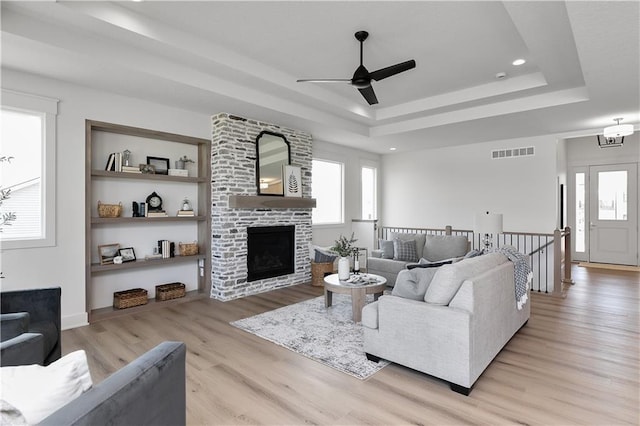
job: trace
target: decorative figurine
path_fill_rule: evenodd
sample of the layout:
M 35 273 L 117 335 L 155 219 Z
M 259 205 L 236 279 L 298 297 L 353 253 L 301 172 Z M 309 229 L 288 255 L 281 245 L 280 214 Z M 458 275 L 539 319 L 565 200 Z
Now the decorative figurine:
M 131 151 L 127 149 L 123 151 L 123 165 L 126 166 L 130 166 L 130 159 Z

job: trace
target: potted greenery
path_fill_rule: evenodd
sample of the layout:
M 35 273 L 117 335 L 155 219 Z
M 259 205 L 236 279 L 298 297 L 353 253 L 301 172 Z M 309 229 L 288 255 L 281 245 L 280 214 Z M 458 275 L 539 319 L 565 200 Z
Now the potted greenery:
M 330 249 L 341 257 L 338 262 L 338 276 L 340 280 L 345 280 L 349 279 L 349 257 L 355 253 L 357 249 L 352 245 L 358 240 L 354 238 L 353 232 L 349 239 L 342 235 L 336 240 L 335 239 L 335 243 Z

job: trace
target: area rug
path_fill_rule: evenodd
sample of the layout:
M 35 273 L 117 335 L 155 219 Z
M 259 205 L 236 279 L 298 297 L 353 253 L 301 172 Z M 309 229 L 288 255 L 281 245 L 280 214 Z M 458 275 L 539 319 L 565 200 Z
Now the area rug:
M 578 264 L 580 267 L 595 268 L 626 271 L 631 271 L 640 272 L 640 267 L 627 265 L 608 264 L 598 263 L 581 262 Z
M 390 363 L 383 361 L 376 363 L 368 360 L 363 350 L 363 332 L 361 323 L 353 323 L 350 295 L 334 294 L 331 308 L 324 307 L 324 297 L 322 296 L 230 323 L 231 325 L 253 334 L 314 360 L 362 380 L 366 379 Z

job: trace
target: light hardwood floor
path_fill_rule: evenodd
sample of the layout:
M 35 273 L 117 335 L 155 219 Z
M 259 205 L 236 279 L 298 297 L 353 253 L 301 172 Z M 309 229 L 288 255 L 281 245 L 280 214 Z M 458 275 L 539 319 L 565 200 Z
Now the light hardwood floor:
M 450 391 L 447 384 L 435 378 L 392 364 L 364 382 L 230 326 L 228 322 L 321 295 L 321 288 L 301 285 L 226 303 L 205 299 L 105 321 L 63 332 L 63 353 L 83 348 L 87 352 L 94 382 L 99 381 L 164 340 L 181 340 L 187 343 L 187 423 L 195 425 L 265 424 L 270 425 L 325 424 L 340 425 L 363 424 L 534 424 L 549 425 L 588 424 L 603 425 L 640 423 L 639 291 L 640 273 L 597 269 L 573 266 L 574 283 L 564 300 L 538 294 L 532 294 L 532 314 L 528 324 L 507 345 L 478 380 L 470 396 L 466 397 Z

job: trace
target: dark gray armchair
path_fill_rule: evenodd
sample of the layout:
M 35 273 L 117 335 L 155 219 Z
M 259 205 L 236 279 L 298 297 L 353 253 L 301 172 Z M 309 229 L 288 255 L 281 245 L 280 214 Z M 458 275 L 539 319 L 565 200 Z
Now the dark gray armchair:
M 0 366 L 9 366 L 33 364 L 47 365 L 61 357 L 61 287 L 56 288 L 36 289 L 9 291 L 0 293 Z

